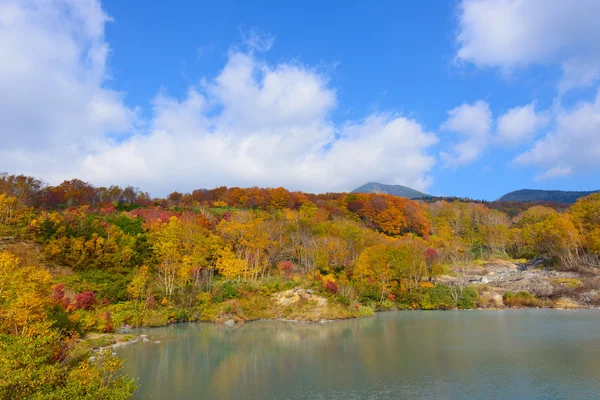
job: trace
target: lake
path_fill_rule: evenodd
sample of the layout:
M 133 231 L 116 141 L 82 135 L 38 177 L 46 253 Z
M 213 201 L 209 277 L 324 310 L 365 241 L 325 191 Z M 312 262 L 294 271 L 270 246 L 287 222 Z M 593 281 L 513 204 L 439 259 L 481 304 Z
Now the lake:
M 320 324 L 304 324 L 275 321 L 256 321 L 232 327 L 203 323 L 188 323 L 139 331 L 149 335 L 150 342 L 135 344 L 116 351 L 123 359 L 126 373 L 137 380 L 139 387 L 134 398 L 143 399 L 500 399 L 600 399 L 600 310 L 548 310 L 528 309 L 499 311 L 414 311 L 377 313 L 377 317 Z

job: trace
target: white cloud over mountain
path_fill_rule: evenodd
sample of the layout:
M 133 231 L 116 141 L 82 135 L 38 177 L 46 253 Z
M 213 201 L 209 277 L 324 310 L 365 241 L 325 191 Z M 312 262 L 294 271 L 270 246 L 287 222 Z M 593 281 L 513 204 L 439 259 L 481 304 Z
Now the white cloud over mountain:
M 367 181 L 404 184 L 425 191 L 432 182 L 431 174 L 439 156 L 444 166 L 455 168 L 475 163 L 491 145 L 520 150 L 513 164 L 536 168 L 539 180 L 561 177 L 587 170 L 597 171 L 600 152 L 600 101 L 598 97 L 566 108 L 558 99 L 550 110 L 539 109 L 536 101 L 494 114 L 484 99 L 450 109 L 447 120 L 440 126 L 442 142 L 437 148 L 438 136 L 417 120 L 392 112 L 373 113 L 358 120 L 341 120 L 332 118 L 338 107 L 338 96 L 328 76 L 313 67 L 296 62 L 266 63 L 264 53 L 273 46 L 274 36 L 261 36 L 255 30 L 241 36 L 245 50 L 233 47 L 217 75 L 189 86 L 185 97 L 172 97 L 167 89 L 158 91 L 147 119 L 140 118 L 141 112 L 125 103 L 125 94 L 112 88 L 109 64 L 110 48 L 103 30 L 110 19 L 97 0 L 57 0 L 34 1 L 0 0 L 0 141 L 0 171 L 36 175 L 54 184 L 77 176 L 96 184 L 134 184 L 157 195 L 172 191 L 218 186 L 279 186 L 316 192 L 353 189 Z M 481 67 L 495 67 L 507 73 L 534 65 L 555 65 L 562 69 L 558 92 L 594 84 L 600 76 L 600 25 L 594 20 L 600 5 L 598 1 L 466 0 L 460 3 L 457 59 Z
M 185 98 L 174 98 L 161 91 L 154 100 L 151 120 L 138 124 L 136 111 L 126 106 L 121 93 L 107 88 L 110 78 L 107 66 L 109 47 L 104 35 L 104 25 L 109 19 L 96 0 L 56 0 L 40 2 L 7 1 L 0 3 L 0 47 L 7 62 L 0 63 L 0 92 L 8 95 L 0 96 L 0 123 L 3 127 L 0 170 L 29 173 L 56 183 L 62 179 L 80 177 L 96 184 L 132 183 L 156 194 L 221 185 L 244 185 L 283 186 L 312 191 L 348 190 L 372 179 L 403 184 L 425 190 L 430 182 L 429 172 L 436 160 L 427 152 L 437 141 L 435 134 L 427 132 L 417 121 L 393 114 L 372 114 L 359 121 L 333 122 L 329 115 L 336 108 L 337 97 L 326 76 L 307 66 L 296 63 L 267 64 L 249 51 L 232 50 L 224 67 L 215 78 L 190 87 Z M 272 38 L 263 44 L 252 32 L 252 43 L 260 43 L 262 52 L 272 45 Z
M 103 182 L 121 173 L 143 183 L 144 187 L 167 185 L 189 189 L 201 186 L 236 185 L 281 185 L 315 191 L 348 190 L 375 175 L 386 181 L 399 182 L 425 189 L 427 185 L 427 172 L 433 167 L 434 159 L 427 155 L 427 149 L 438 141 L 435 135 L 424 131 L 419 123 L 399 116 L 387 115 L 371 115 L 361 121 L 336 125 L 327 118 L 336 103 L 335 93 L 327 84 L 327 80 L 316 72 L 302 65 L 288 64 L 270 66 L 260 62 L 252 54 L 230 53 L 227 64 L 215 79 L 200 87 L 190 88 L 186 99 L 180 100 L 161 95 L 155 100 L 154 113 L 150 132 L 136 135 L 101 152 L 89 155 L 84 162 L 85 175 Z

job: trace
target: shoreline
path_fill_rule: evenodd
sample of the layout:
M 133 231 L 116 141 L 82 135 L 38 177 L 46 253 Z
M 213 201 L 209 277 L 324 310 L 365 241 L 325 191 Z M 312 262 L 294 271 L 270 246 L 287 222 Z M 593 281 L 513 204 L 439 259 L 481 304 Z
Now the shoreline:
M 373 316 L 365 316 L 344 318 L 315 320 L 299 320 L 280 318 L 265 318 L 255 319 L 237 322 L 233 325 L 228 325 L 222 322 L 205 320 L 173 322 L 164 325 L 148 327 L 130 327 L 127 329 L 134 330 L 164 328 L 172 325 L 196 323 L 213 324 L 213 325 L 222 326 L 232 329 L 243 324 L 264 321 L 304 325 L 324 325 L 341 321 L 376 317 L 378 313 L 403 312 L 472 312 L 476 311 L 481 312 L 513 311 L 534 310 L 577 311 L 600 311 L 600 307 L 563 308 L 543 307 L 506 307 L 500 308 L 449 309 L 423 310 L 410 309 L 400 310 L 377 310 Z M 91 354 L 90 361 L 94 361 L 102 358 L 106 351 L 111 350 L 111 353 L 120 348 L 140 343 L 160 344 L 161 341 L 152 340 L 152 335 L 146 332 L 137 335 L 130 333 L 107 333 L 101 334 L 97 333 L 91 334 L 91 338 L 82 338 L 79 343 L 83 343 L 94 340 L 107 340 L 101 346 L 91 347 L 86 351 Z

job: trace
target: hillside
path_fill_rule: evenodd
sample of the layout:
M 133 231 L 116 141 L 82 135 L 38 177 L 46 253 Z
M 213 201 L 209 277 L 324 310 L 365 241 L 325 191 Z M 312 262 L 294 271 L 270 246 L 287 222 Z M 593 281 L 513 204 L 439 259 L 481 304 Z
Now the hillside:
M 571 204 L 575 203 L 578 198 L 586 196 L 599 191 L 570 191 L 548 190 L 539 190 L 523 189 L 508 193 L 496 200 L 498 202 L 525 202 L 546 201 L 567 204 L 565 203 Z
M 358 188 L 353 190 L 352 192 L 357 193 L 383 193 L 411 199 L 420 198 L 430 197 L 430 195 L 424 193 L 405 186 L 399 185 L 388 185 L 375 182 L 370 182 Z

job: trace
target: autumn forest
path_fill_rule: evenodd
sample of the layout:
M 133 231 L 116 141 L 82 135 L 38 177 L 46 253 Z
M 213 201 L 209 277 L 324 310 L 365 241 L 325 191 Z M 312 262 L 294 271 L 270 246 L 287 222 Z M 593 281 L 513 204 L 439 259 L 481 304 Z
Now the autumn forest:
M 600 269 L 600 194 L 587 195 L 572 206 L 554 203 L 490 203 L 461 200 L 415 200 L 382 194 L 348 193 L 309 194 L 278 188 L 215 188 L 154 198 L 134 187 L 96 187 L 77 178 L 52 187 L 31 176 L 0 174 L 0 377 L 0 398 L 129 398 L 135 387 L 133 381 L 119 374 L 120 361 L 108 355 L 101 364 L 88 362 L 90 348 L 102 346 L 102 340 L 114 340 L 129 327 L 158 326 L 187 321 L 206 321 L 240 323 L 260 319 L 277 319 L 313 321 L 372 316 L 378 310 L 424 309 L 459 309 L 499 307 L 483 294 L 493 290 L 483 281 L 473 280 L 471 271 L 505 263 L 526 267 L 531 260 L 540 260 L 545 272 L 555 274 L 549 292 L 500 290 L 502 307 L 551 307 L 566 299 L 592 292 Z M 600 305 L 598 294 L 580 306 L 592 307 Z M 561 273 L 575 274 L 563 279 Z

